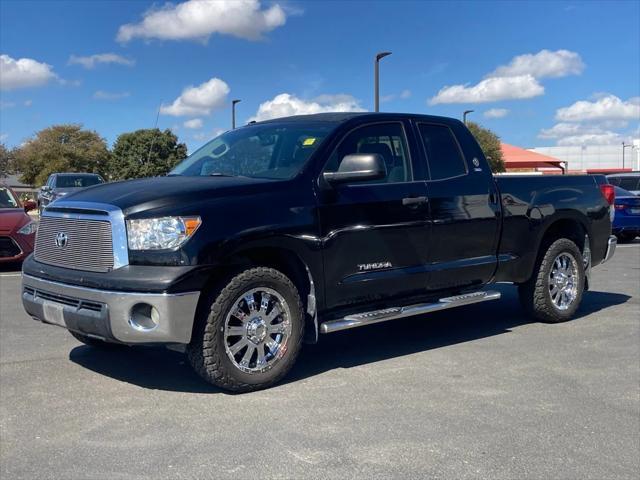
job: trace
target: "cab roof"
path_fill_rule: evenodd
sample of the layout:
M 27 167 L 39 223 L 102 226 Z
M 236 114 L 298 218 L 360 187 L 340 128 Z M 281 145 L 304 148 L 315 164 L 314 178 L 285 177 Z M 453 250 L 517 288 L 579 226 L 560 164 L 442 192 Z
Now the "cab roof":
M 419 119 L 427 121 L 436 121 L 440 123 L 446 123 L 457 122 L 458 120 L 446 117 L 409 113 L 365 112 L 329 112 L 323 113 L 282 117 L 249 124 L 251 125 L 255 124 L 308 122 L 311 123 L 331 123 L 336 125 L 341 124 L 356 118 L 362 121 L 373 121 L 395 119 Z

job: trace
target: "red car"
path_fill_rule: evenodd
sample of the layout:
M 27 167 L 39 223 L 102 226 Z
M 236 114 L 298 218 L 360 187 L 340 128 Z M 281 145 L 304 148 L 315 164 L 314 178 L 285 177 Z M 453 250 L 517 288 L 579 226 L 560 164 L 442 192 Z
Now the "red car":
M 35 209 L 36 205 L 34 201 L 31 200 L 21 203 L 18 196 L 7 186 L 0 185 L 0 263 L 18 262 L 21 261 L 33 251 L 35 236 L 37 225 L 26 212 Z

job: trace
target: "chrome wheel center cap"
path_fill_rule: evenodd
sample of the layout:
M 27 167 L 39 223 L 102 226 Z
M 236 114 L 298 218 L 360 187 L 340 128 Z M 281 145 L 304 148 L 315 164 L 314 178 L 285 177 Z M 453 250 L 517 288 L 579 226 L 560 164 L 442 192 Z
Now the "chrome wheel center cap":
M 556 284 L 559 288 L 563 288 L 567 285 L 568 281 L 568 277 L 565 275 L 561 273 L 557 273 L 555 277 L 554 278 Z
M 256 344 L 263 342 L 267 334 L 267 327 L 265 321 L 261 317 L 257 317 L 250 320 L 247 325 L 247 336 L 250 341 Z

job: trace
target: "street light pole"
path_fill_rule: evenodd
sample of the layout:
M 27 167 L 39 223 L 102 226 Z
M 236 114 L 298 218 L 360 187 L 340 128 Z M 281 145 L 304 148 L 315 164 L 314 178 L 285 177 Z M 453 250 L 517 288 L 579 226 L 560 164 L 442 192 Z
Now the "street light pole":
M 623 148 L 622 151 L 622 168 L 624 171 L 625 165 L 625 149 L 629 147 L 633 148 L 634 145 L 632 144 L 625 144 L 624 140 L 622 143 Z
M 239 99 L 235 99 L 233 100 L 232 101 L 232 129 L 235 129 L 236 127 L 236 114 L 235 112 L 236 104 L 241 102 L 241 100 Z
M 375 55 L 374 70 L 374 111 L 379 113 L 379 60 L 391 54 L 393 52 L 380 52 Z
M 465 110 L 463 113 L 463 122 L 466 126 L 467 121 L 466 120 L 467 115 L 474 112 L 474 110 Z

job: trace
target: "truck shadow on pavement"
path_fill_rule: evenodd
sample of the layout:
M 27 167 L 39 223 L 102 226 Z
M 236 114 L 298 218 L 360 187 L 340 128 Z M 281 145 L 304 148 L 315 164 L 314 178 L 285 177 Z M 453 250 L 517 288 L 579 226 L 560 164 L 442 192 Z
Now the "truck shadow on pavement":
M 454 310 L 398 320 L 322 336 L 320 344 L 304 346 L 295 366 L 282 383 L 284 384 L 306 379 L 333 369 L 348 368 L 456 344 L 509 333 L 512 329 L 532 322 L 524 313 L 519 304 L 515 288 L 505 285 L 498 285 L 493 288 L 500 290 L 504 297 L 499 301 L 473 305 Z M 184 354 L 159 347 L 134 347 L 118 346 L 102 349 L 79 345 L 69 353 L 70 361 L 102 375 L 150 389 L 196 393 L 226 393 L 200 379 L 191 369 Z M 617 293 L 591 291 L 586 294 L 573 322 L 609 307 L 624 303 L 632 297 Z

